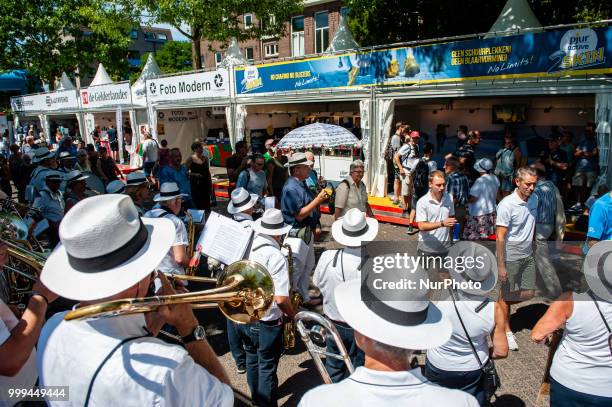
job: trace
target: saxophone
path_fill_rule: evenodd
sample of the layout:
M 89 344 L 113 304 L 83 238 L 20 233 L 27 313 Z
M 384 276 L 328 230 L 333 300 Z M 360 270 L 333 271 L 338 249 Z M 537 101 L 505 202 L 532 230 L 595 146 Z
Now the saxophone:
M 184 221 L 185 221 L 187 229 L 188 240 L 187 251 L 187 256 L 190 260 L 194 254 L 195 245 L 198 243 L 195 240 L 195 226 L 192 215 L 187 211 L 185 211 Z M 189 276 L 195 276 L 198 265 L 194 263 L 192 266 L 191 260 L 189 265 L 185 267 L 185 274 Z
M 293 319 L 285 321 L 283 329 L 283 346 L 286 351 L 295 347 L 295 324 Z M 289 280 L 291 284 L 294 268 L 293 253 L 290 244 L 284 243 L 282 247 L 286 248 L 288 253 L 287 258 L 288 262 Z M 290 294 L 292 307 L 297 310 L 301 305 L 303 300 L 301 295 L 291 287 Z

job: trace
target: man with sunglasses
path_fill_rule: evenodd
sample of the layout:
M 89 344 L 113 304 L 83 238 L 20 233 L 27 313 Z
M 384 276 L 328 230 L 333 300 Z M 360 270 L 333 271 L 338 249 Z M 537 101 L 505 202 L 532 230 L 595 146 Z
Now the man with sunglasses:
M 263 155 L 259 154 L 254 154 L 251 158 L 249 167 L 242 171 L 238 177 L 236 188 L 244 188 L 251 194 L 257 195 L 260 199 L 266 194 L 267 188 L 267 181 L 265 171 L 263 170 L 265 162 Z

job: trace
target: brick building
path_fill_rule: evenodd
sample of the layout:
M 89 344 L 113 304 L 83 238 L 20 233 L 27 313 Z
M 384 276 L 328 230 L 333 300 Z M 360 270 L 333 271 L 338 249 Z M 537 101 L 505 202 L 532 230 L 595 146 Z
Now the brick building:
M 321 53 L 325 51 L 334 35 L 340 20 L 340 15 L 348 13 L 348 7 L 343 6 L 342 0 L 305 0 L 303 14 L 292 16 L 290 20 L 285 22 L 286 34 L 282 37 L 267 37 L 259 39 L 248 40 L 239 44 L 242 52 L 249 61 L 258 62 L 275 59 Z M 202 60 L 202 66 L 206 68 L 215 68 L 221 61 L 223 57 L 222 44 L 217 42 L 201 41 Z M 252 13 L 246 13 L 240 16 L 242 23 L 246 26 L 261 24 L 261 16 L 257 16 Z
M 172 41 L 172 34 L 170 29 L 155 27 L 141 26 L 136 29 L 133 29 L 130 34 L 132 41 L 128 49 L 128 62 L 132 68 L 140 69 L 141 59 L 145 53 L 150 52 L 154 53 L 162 48 L 167 41 Z

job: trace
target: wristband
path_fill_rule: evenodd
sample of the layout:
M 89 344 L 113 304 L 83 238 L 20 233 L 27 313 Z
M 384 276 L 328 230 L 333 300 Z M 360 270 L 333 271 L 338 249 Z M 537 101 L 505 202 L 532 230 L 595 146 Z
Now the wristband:
M 49 306 L 49 302 L 48 300 L 43 294 L 33 291 L 31 296 L 34 297 L 34 296 L 38 296 L 42 298 L 45 302 L 47 306 Z
M 440 227 L 444 227 L 444 225 L 443 221 L 440 221 Z

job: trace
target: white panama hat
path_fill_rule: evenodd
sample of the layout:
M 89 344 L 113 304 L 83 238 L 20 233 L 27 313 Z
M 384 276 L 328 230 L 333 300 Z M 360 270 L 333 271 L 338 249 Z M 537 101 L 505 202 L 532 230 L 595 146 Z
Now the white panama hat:
M 174 182 L 164 182 L 160 188 L 160 192 L 156 194 L 153 200 L 156 202 L 168 201 L 178 197 L 185 197 L 186 195 L 181 193 L 178 185 Z
M 261 218 L 254 222 L 253 226 L 253 230 L 258 233 L 266 235 L 274 236 L 283 235 L 289 232 L 292 226 L 285 223 L 281 211 L 275 208 L 271 208 L 266 210 Z
M 127 174 L 126 179 L 126 186 L 133 186 L 140 185 L 147 182 L 148 181 L 144 172 L 140 171 L 137 171 Z
M 331 232 L 334 239 L 339 243 L 345 246 L 352 247 L 358 247 L 375 239 L 378 233 L 379 228 L 378 221 L 373 218 L 368 218 L 365 213 L 356 208 L 352 208 L 345 213 L 344 216 L 335 221 L 332 225 Z
M 63 297 L 80 301 L 90 301 L 109 297 L 133 286 L 155 270 L 170 248 L 175 237 L 175 229 L 173 223 L 167 219 L 159 218 L 140 218 L 132 201 L 128 196 L 115 194 L 95 196 L 78 202 L 64 217 L 59 228 L 60 243 L 48 257 L 41 274 L 41 281 L 52 291 Z
M 361 296 L 367 291 L 365 278 L 347 281 L 337 286 L 334 293 L 338 310 L 345 321 L 356 331 L 378 342 L 403 349 L 420 350 L 435 348 L 447 342 L 452 333 L 452 325 L 446 316 L 442 314 L 438 307 L 428 300 L 428 290 L 419 288 L 418 280 L 429 278 L 424 271 L 419 269 L 413 273 L 405 273 L 405 270 L 393 270 L 404 277 L 417 282 L 415 289 L 398 290 L 392 294 L 394 300 L 390 301 L 382 299 L 375 293 L 370 291 L 372 298 L 364 300 Z
M 34 163 L 38 163 L 44 161 L 45 159 L 55 157 L 54 153 L 47 148 L 45 147 L 38 147 L 34 152 L 34 154 L 32 158 L 32 162 Z
M 120 180 L 115 180 L 113 181 L 112 181 L 106 185 L 106 193 L 109 194 L 121 194 L 125 192 L 125 184 Z
M 612 301 L 612 241 L 600 241 L 590 248 L 584 260 L 583 267 L 583 271 L 587 284 L 593 293 L 602 299 L 608 301 Z
M 495 256 L 489 249 L 482 245 L 474 242 L 466 241 L 459 241 L 450 248 L 447 256 L 453 260 L 453 267 L 450 268 L 449 273 L 452 279 L 459 283 L 467 282 L 480 283 L 480 289 L 472 288 L 474 289 L 466 288 L 460 290 L 469 294 L 480 295 L 484 295 L 493 289 L 497 283 L 498 273 L 497 260 Z M 475 261 L 470 263 L 470 267 L 466 267 L 465 260 L 470 258 L 476 261 L 479 257 L 483 267 L 477 267 L 480 263 Z M 461 263 L 457 259 L 463 259 Z M 464 286 L 460 284 L 460 287 Z
M 309 166 L 314 164 L 314 162 L 310 160 L 308 160 L 305 153 L 295 153 L 290 158 L 289 156 L 288 161 L 285 165 L 285 167 L 292 167 L 298 165 L 305 165 Z
M 488 173 L 489 172 L 493 169 L 493 162 L 488 158 L 481 158 L 474 164 L 473 168 L 478 172 L 484 172 Z
M 68 173 L 65 176 L 66 185 L 69 185 L 75 182 L 85 180 L 90 177 L 89 176 L 82 173 L 81 171 L 77 170 L 73 170 Z
M 251 208 L 256 204 L 259 198 L 257 194 L 251 194 L 244 188 L 240 187 L 232 191 L 230 203 L 228 205 L 227 209 L 228 213 L 233 214 L 239 213 Z

